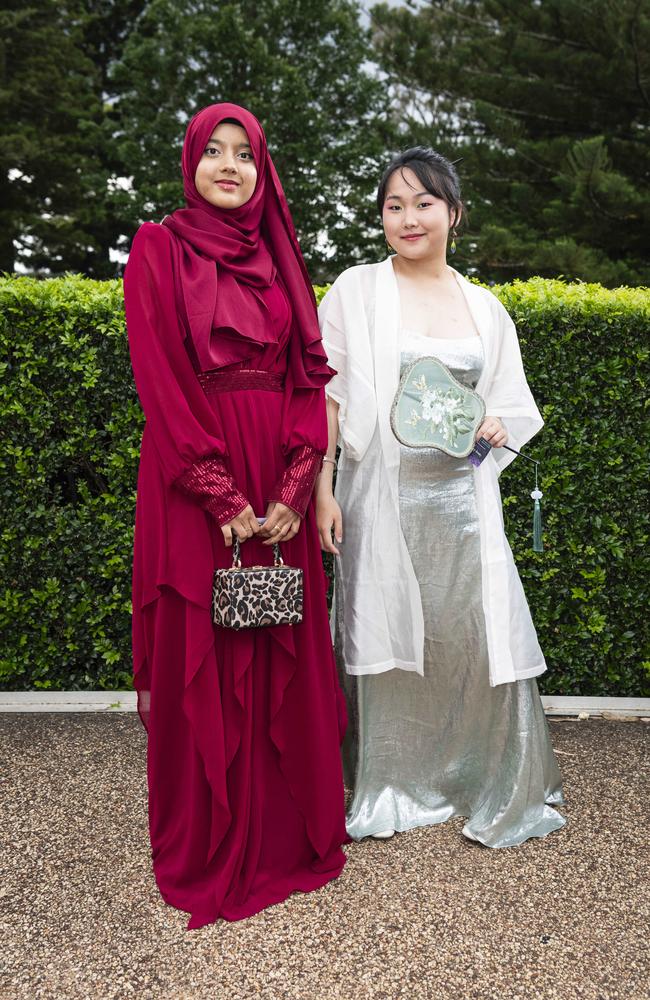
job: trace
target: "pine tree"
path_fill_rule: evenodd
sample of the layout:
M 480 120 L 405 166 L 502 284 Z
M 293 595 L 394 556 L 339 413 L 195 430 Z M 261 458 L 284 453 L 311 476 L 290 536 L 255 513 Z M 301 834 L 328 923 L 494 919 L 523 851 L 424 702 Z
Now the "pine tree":
M 646 0 L 593 0 L 588 4 L 574 0 L 431 0 L 424 7 L 395 10 L 384 4 L 373 9 L 373 33 L 377 54 L 401 110 L 402 145 L 424 141 L 458 160 L 470 220 L 457 257 L 463 265 L 489 279 L 504 280 L 536 274 L 599 281 L 607 285 L 649 283 L 647 230 L 650 219 L 650 148 L 650 8 Z
M 98 109 L 92 86 L 93 66 L 80 49 L 79 8 L 77 4 L 60 4 L 50 0 L 35 0 L 27 6 L 14 1 L 4 5 L 0 18 L 2 45 L 0 104 L 0 184 L 2 188 L 0 215 L 0 269 L 12 270 L 16 261 L 28 267 L 39 267 L 46 257 L 54 269 L 65 256 L 75 266 L 80 259 L 73 248 L 79 244 L 80 231 L 74 210 L 83 201 L 89 158 L 84 135 Z
M 0 269 L 9 271 L 17 267 L 41 273 L 56 273 L 67 270 L 80 271 L 97 277 L 112 276 L 116 270 L 108 255 L 121 230 L 110 180 L 124 172 L 104 123 L 110 111 L 106 86 L 109 65 L 120 55 L 120 48 L 132 19 L 143 6 L 143 0 L 69 0 L 29 0 L 29 4 L 9 0 L 0 14 Z

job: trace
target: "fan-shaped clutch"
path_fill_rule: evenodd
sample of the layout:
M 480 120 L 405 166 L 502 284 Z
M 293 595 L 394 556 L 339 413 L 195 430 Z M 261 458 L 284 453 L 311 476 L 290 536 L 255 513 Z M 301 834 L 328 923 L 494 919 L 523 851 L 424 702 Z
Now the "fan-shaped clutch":
M 476 433 L 485 416 L 485 404 L 481 396 L 458 381 L 444 364 L 433 356 L 416 359 L 405 371 L 401 379 L 391 410 L 391 428 L 396 437 L 403 445 L 414 448 L 436 448 L 451 456 L 459 458 L 468 456 L 474 447 Z

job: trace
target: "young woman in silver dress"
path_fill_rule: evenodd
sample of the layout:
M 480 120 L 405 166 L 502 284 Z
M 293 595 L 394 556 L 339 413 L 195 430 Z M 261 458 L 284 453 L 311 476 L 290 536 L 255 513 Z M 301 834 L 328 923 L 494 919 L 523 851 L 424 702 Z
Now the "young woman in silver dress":
M 543 424 L 526 381 L 514 324 L 492 292 L 467 281 L 445 260 L 463 211 L 457 174 L 447 159 L 419 146 L 393 159 L 380 183 L 378 205 L 391 255 L 381 263 L 352 267 L 339 276 L 320 306 L 320 322 L 329 362 L 339 372 L 328 385 L 329 449 L 317 486 L 317 518 L 322 548 L 335 554 L 335 641 L 351 718 L 344 759 L 354 794 L 346 821 L 351 837 L 390 837 L 394 832 L 445 821 L 454 814 L 466 817 L 463 834 L 490 847 L 508 847 L 561 828 L 566 820 L 552 807 L 562 802 L 561 780 L 536 682 L 546 666 L 504 530 L 497 476 L 515 456 L 502 445 L 520 449 Z M 401 373 L 416 358 L 433 355 L 486 401 L 486 415 L 477 435 L 489 441 L 493 449 L 478 468 L 435 449 L 412 449 L 399 443 L 390 428 L 390 411 Z M 332 481 L 337 441 L 341 447 L 334 498 Z

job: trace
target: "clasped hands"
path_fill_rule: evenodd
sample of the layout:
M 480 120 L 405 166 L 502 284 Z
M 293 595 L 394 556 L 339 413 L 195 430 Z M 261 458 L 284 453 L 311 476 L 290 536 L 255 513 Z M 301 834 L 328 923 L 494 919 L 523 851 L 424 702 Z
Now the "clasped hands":
M 233 543 L 233 534 L 242 542 L 254 536 L 258 536 L 263 539 L 262 544 L 269 546 L 279 542 L 288 541 L 298 533 L 302 519 L 293 509 L 279 502 L 272 502 L 268 506 L 264 523 L 259 523 L 252 507 L 248 505 L 232 520 L 221 526 L 226 547 L 231 547 Z

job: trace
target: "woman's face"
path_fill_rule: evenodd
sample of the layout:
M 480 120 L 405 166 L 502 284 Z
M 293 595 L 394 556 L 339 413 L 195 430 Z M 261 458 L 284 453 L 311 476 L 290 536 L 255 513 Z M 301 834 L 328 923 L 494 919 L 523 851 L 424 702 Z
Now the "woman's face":
M 450 210 L 446 201 L 424 190 L 416 174 L 410 168 L 406 167 L 394 171 L 389 181 L 383 208 L 382 219 L 386 240 L 397 254 L 411 260 L 417 260 L 446 254 L 446 247 L 451 221 Z
M 241 126 L 229 123 L 220 123 L 213 132 L 200 159 L 195 175 L 195 185 L 198 192 L 209 203 L 219 208 L 233 209 L 245 204 L 254 194 L 257 176 L 257 171 L 247 133 Z

